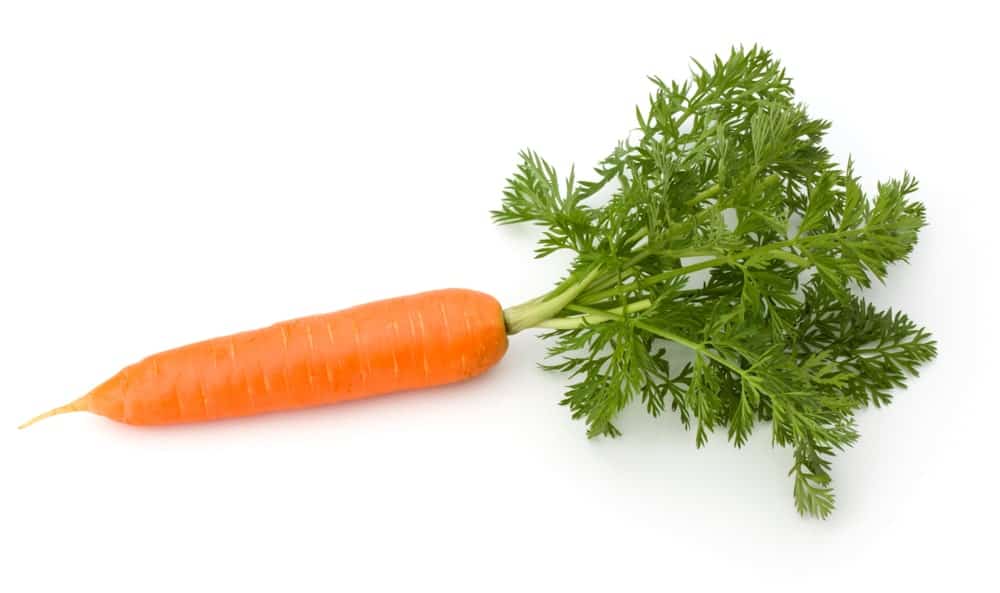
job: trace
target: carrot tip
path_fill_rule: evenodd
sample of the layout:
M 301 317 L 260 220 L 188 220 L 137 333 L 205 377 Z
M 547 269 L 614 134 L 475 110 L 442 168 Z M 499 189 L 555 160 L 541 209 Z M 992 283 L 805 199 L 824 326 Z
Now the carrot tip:
M 24 429 L 44 419 L 60 414 L 81 411 L 87 411 L 89 408 L 86 396 L 78 399 L 65 405 L 57 407 L 35 417 L 20 425 L 17 429 Z

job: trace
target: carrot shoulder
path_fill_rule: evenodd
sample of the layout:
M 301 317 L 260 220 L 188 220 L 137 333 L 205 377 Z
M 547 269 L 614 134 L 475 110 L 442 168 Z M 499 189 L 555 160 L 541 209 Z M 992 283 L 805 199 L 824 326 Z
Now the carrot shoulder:
M 496 364 L 507 350 L 507 337 L 501 306 L 492 296 L 466 289 L 444 289 L 369 303 L 333 313 L 289 320 L 264 328 L 203 341 L 156 354 L 127 367 L 83 397 L 32 419 L 22 427 L 53 415 L 75 411 L 89 411 L 122 422 L 138 425 L 172 424 L 226 418 L 326 404 L 449 383 L 476 376 Z

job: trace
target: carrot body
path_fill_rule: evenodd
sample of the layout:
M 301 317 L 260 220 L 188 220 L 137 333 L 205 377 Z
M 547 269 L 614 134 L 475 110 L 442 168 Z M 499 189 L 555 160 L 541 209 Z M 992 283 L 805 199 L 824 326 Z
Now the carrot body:
M 156 354 L 125 368 L 79 400 L 36 418 L 69 411 L 90 411 L 118 421 L 138 425 L 156 425 L 220 419 L 339 402 L 393 392 L 445 384 L 476 376 L 499 362 L 508 347 L 501 305 L 491 296 L 471 290 L 444 289 L 369 303 L 337 312 L 285 321 L 268 327 L 203 341 Z

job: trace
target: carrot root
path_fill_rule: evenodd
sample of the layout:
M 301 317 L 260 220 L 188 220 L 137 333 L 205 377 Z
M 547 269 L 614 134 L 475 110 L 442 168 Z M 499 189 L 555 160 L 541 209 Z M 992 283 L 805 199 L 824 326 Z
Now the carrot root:
M 23 429 L 45 418 L 69 412 L 86 411 L 132 425 L 159 425 L 212 420 L 307 407 L 447 384 L 477 376 L 500 361 L 508 346 L 502 307 L 492 296 L 468 289 L 444 289 L 377 301 L 334 312 L 288 320 L 262 328 L 196 342 L 149 356 L 120 370 L 80 398 L 35 417 L 19 427 Z
M 39 415 L 20 425 L 18 429 L 24 429 L 42 420 L 53 416 L 72 412 L 89 411 L 89 396 L 84 396 L 65 405 L 57 407 Z

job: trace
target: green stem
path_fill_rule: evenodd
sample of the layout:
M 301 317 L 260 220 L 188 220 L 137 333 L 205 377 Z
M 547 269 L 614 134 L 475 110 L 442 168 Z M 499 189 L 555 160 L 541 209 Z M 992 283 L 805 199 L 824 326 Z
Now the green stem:
M 595 291 L 607 289 L 619 284 L 620 280 L 619 276 L 613 273 L 606 273 L 591 283 L 587 290 L 590 291 Z
M 672 278 L 689 274 L 704 269 L 715 267 L 722 264 L 732 263 L 732 256 L 726 256 L 712 259 L 671 270 L 645 278 L 642 282 L 636 282 L 615 287 L 587 295 L 587 301 L 598 302 L 624 293 L 635 288 L 641 288 L 643 284 L 661 282 Z
M 581 280 L 573 283 L 568 279 L 546 295 L 506 309 L 503 312 L 507 333 L 512 335 L 556 316 L 599 276 L 601 271 L 600 266 L 594 265 Z
M 735 265 L 738 261 L 763 254 L 772 259 L 783 259 L 805 268 L 812 264 L 809 260 L 784 248 L 803 246 L 813 241 L 873 231 L 873 226 L 867 228 L 805 236 L 760 246 L 665 271 L 627 284 L 617 284 L 621 279 L 614 275 L 603 273 L 599 265 L 579 270 L 568 277 L 554 289 L 545 295 L 504 310 L 503 314 L 508 334 L 512 335 L 531 327 L 546 327 L 552 329 L 573 329 L 585 324 L 609 320 L 609 312 L 626 313 L 637 303 L 627 304 L 615 309 L 584 311 L 582 306 L 573 308 L 593 316 L 588 321 L 587 315 L 556 319 L 557 315 L 582 295 L 581 302 L 592 304 L 623 295 L 630 291 L 699 271 L 725 265 Z M 665 250 L 661 255 L 678 258 L 713 254 L 705 250 L 688 249 L 675 251 Z M 717 195 L 722 189 L 716 184 L 695 195 L 688 203 L 695 204 Z M 644 250 L 631 259 L 625 269 L 629 269 L 649 254 Z M 628 239 L 628 243 L 637 242 L 647 235 L 647 230 L 641 229 Z M 693 216 L 690 225 L 715 208 L 717 204 Z M 778 176 L 772 175 L 764 179 L 765 186 L 774 183 Z M 665 235 L 668 239 L 679 227 L 671 227 Z M 723 364 L 706 350 L 702 354 Z
M 628 313 L 640 312 L 651 307 L 652 303 L 648 298 L 635 302 L 605 310 L 596 309 L 589 313 L 577 316 L 561 318 L 553 318 L 538 323 L 533 327 L 551 329 L 570 330 L 611 320 Z M 566 310 L 581 311 L 581 307 L 576 305 L 567 305 Z
M 809 260 L 784 249 L 790 247 L 802 247 L 812 242 L 834 238 L 872 232 L 889 225 L 880 225 L 857 229 L 812 235 L 771 243 L 674 269 L 650 276 L 636 282 L 585 295 L 587 302 L 597 302 L 646 286 L 698 271 L 724 265 L 732 265 L 737 261 L 766 253 L 771 259 L 782 259 L 796 264 L 804 268 L 811 265 Z M 688 256 L 695 252 L 681 250 L 673 252 L 667 251 L 663 253 L 673 256 Z
M 696 205 L 702 201 L 712 198 L 721 191 L 721 187 L 719 184 L 715 184 L 710 187 L 697 194 L 692 198 L 684 203 L 687 206 L 692 206 Z
M 635 326 L 661 338 L 674 342 L 719 363 L 728 368 L 742 377 L 747 375 L 747 371 L 732 361 L 708 348 L 703 344 L 692 341 L 664 329 L 641 320 L 632 320 Z M 593 309 L 589 307 L 573 306 L 573 310 L 587 311 L 593 315 L 600 315 L 612 319 L 626 319 L 620 314 L 613 313 L 609 310 Z
M 685 205 L 692 206 L 702 201 L 709 199 L 717 194 L 721 191 L 721 185 L 715 184 L 697 194 L 686 202 Z M 648 235 L 648 228 L 640 229 L 626 240 L 626 244 L 633 244 L 637 242 Z
M 671 225 L 663 235 L 663 239 L 667 241 L 672 239 L 678 230 L 683 231 L 700 223 L 705 216 L 714 212 L 714 208 L 706 208 L 696 214 L 684 224 L 678 225 Z M 715 196 L 721 191 L 721 185 L 713 184 L 684 203 L 690 207 Z M 629 269 L 650 255 L 649 250 L 642 250 L 624 264 L 623 269 Z M 625 244 L 633 246 L 639 241 L 648 235 L 648 227 L 638 230 L 626 240 Z M 601 289 L 603 284 L 610 282 L 615 282 L 617 278 L 609 277 L 599 279 L 591 289 Z M 589 298 L 589 302 L 595 302 Z M 764 183 L 769 182 L 767 178 Z

